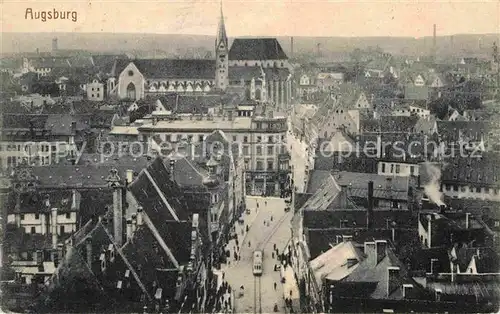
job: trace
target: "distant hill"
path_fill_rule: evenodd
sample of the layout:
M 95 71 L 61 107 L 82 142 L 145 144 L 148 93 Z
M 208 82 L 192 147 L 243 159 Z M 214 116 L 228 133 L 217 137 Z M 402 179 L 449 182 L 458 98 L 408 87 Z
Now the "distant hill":
M 98 52 L 122 53 L 127 52 L 149 57 L 160 57 L 191 54 L 200 55 L 213 51 L 214 47 L 215 36 L 195 35 L 147 34 L 107 33 L 1 33 L 2 53 L 25 52 L 34 52 L 37 48 L 42 52 L 51 50 L 51 39 L 57 36 L 59 49 L 80 49 Z M 356 48 L 378 47 L 387 52 L 397 55 L 428 55 L 432 49 L 432 37 L 425 37 L 417 39 L 406 37 L 357 37 L 353 38 L 341 37 L 294 37 L 294 53 L 299 54 L 316 54 L 320 43 L 319 51 L 326 56 L 331 53 L 349 52 Z M 444 56 L 462 56 L 466 55 L 485 56 L 491 55 L 491 49 L 493 42 L 500 41 L 499 34 L 482 34 L 480 35 L 460 35 L 437 37 L 437 54 Z M 285 51 L 290 55 L 290 37 L 278 37 Z

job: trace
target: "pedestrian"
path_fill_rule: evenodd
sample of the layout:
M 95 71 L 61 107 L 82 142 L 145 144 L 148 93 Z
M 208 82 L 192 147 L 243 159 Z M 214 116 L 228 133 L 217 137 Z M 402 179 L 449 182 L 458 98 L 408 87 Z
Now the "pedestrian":
M 274 259 L 274 255 L 275 255 L 273 250 L 272 255 L 273 260 Z
M 225 273 L 223 270 L 222 274 L 222 278 L 224 281 L 225 277 Z
M 267 201 L 265 201 L 265 205 L 267 208 Z
M 247 224 L 246 226 L 246 232 L 250 231 L 249 230 L 249 226 Z
M 264 219 L 264 226 L 266 226 L 266 221 Z
M 249 240 L 248 245 L 250 248 L 251 246 L 251 242 Z
M 257 210 L 259 207 L 259 205 L 258 200 L 256 204 Z
M 273 216 L 271 215 L 270 221 L 272 222 L 273 220 Z
M 236 246 L 238 247 L 239 246 L 239 242 L 237 238 L 235 241 Z
M 277 288 L 277 284 L 278 283 L 274 282 L 274 290 L 278 289 Z
M 273 245 L 273 249 L 276 250 L 276 246 L 277 247 L 275 243 Z
M 292 290 L 290 290 L 290 297 L 292 297 Z

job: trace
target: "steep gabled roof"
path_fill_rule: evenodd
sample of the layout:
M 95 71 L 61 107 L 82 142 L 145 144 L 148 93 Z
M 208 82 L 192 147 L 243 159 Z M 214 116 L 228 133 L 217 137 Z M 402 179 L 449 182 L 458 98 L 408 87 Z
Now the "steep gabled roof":
M 288 59 L 279 42 L 276 38 L 257 38 L 253 39 L 241 38 L 236 38 L 233 43 L 229 52 L 229 60 L 281 60 Z
M 198 79 L 211 80 L 215 79 L 215 61 L 206 59 L 138 59 L 129 61 L 136 65 L 136 66 L 146 79 Z

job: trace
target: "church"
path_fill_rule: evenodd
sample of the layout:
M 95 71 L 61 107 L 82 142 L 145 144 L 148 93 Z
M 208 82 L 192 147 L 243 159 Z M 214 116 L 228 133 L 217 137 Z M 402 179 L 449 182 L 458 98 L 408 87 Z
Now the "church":
M 142 99 L 149 95 L 153 96 L 173 93 L 202 95 L 211 92 L 224 92 L 231 87 L 243 88 L 246 100 L 272 104 L 279 110 L 285 109 L 292 99 L 292 88 L 291 67 L 286 54 L 276 38 L 236 38 L 230 48 L 225 26 L 222 9 L 215 42 L 215 60 L 199 59 L 153 59 L 115 60 L 107 84 L 108 95 L 114 95 L 121 99 Z

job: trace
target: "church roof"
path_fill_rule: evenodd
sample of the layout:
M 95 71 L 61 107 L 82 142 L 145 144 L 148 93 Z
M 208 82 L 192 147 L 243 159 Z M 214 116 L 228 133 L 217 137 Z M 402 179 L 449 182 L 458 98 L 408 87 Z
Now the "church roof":
M 279 42 L 276 38 L 257 38 L 253 39 L 243 38 L 236 38 L 233 43 L 230 50 L 229 55 L 229 60 L 279 60 L 288 59 Z
M 214 60 L 202 59 L 138 59 L 132 61 L 145 78 L 150 79 L 202 79 L 211 80 L 215 79 L 215 64 Z

